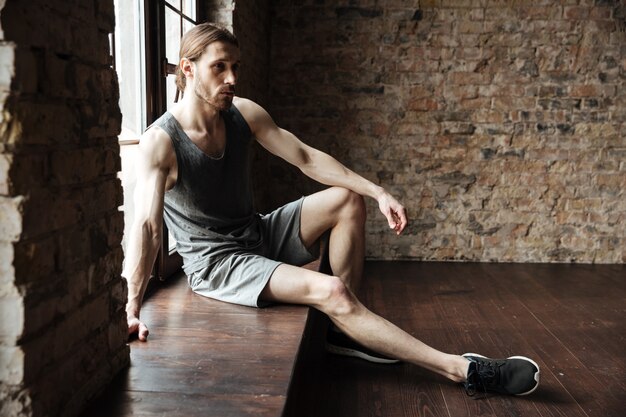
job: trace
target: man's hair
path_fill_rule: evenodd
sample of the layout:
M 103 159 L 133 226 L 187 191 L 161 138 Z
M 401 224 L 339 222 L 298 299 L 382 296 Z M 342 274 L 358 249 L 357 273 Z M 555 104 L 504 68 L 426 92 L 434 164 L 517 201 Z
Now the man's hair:
M 196 26 L 185 33 L 181 41 L 179 57 L 179 61 L 184 57 L 193 62 L 199 59 L 204 52 L 209 44 L 219 41 L 229 43 L 239 48 L 238 40 L 231 32 L 224 28 L 208 23 L 203 23 Z M 186 78 L 178 64 L 176 71 L 176 86 L 183 93 L 186 85 Z

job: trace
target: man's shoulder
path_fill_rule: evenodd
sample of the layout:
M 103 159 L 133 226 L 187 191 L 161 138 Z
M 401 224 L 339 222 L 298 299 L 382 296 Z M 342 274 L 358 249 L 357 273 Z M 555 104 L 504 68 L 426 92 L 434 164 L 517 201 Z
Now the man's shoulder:
M 168 164 L 169 163 L 174 152 L 170 136 L 167 132 L 158 126 L 154 125 L 148 128 L 141 137 L 139 144 L 140 152 L 144 154 L 144 155 L 149 154 L 154 161 L 156 162 Z
M 250 99 L 239 96 L 235 96 L 233 99 L 233 104 L 238 108 L 239 108 L 243 106 L 257 105 L 254 101 L 250 100 Z
M 233 104 L 245 118 L 252 117 L 262 108 L 258 104 L 251 100 L 246 98 L 236 96 L 233 100 Z
M 260 124 L 265 122 L 269 115 L 265 109 L 261 106 L 252 100 L 240 97 L 236 97 L 233 101 L 233 105 L 237 108 L 250 127 L 253 133 L 256 131 Z
M 140 139 L 140 143 L 142 143 L 152 147 L 155 146 L 159 147 L 164 146 L 171 144 L 171 140 L 169 134 L 163 129 L 157 125 L 152 125 L 144 132 Z

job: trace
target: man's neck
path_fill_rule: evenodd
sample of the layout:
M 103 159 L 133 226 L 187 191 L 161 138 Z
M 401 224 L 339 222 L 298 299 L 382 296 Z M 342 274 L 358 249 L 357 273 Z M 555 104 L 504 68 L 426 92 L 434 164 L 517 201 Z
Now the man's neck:
M 176 118 L 184 129 L 200 132 L 205 132 L 209 133 L 215 131 L 220 122 L 221 115 L 218 108 L 197 97 L 191 92 L 184 95 L 183 99 L 170 111 Z

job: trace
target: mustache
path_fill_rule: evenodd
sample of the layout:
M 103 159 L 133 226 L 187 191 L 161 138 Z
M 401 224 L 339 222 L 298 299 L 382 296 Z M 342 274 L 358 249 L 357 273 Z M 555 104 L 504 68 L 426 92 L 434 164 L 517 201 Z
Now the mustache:
M 234 94 L 235 92 L 235 88 L 233 87 L 228 87 L 220 90 L 220 93 L 229 93 Z

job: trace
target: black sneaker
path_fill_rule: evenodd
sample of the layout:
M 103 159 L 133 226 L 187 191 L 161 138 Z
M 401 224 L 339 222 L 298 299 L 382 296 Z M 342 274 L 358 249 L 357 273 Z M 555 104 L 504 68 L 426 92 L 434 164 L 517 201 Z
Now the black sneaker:
M 479 391 L 513 395 L 528 395 L 537 389 L 539 385 L 540 375 L 539 365 L 531 359 L 521 356 L 513 356 L 506 359 L 492 359 L 473 353 L 467 353 L 462 355 L 470 361 L 467 379 L 464 384 L 466 393 L 471 396 Z
M 327 333 L 326 344 L 325 346 L 327 351 L 334 354 L 359 358 L 372 362 L 382 364 L 391 364 L 400 362 L 399 360 L 390 358 L 386 356 L 366 348 L 350 338 L 342 332 L 329 328 Z

